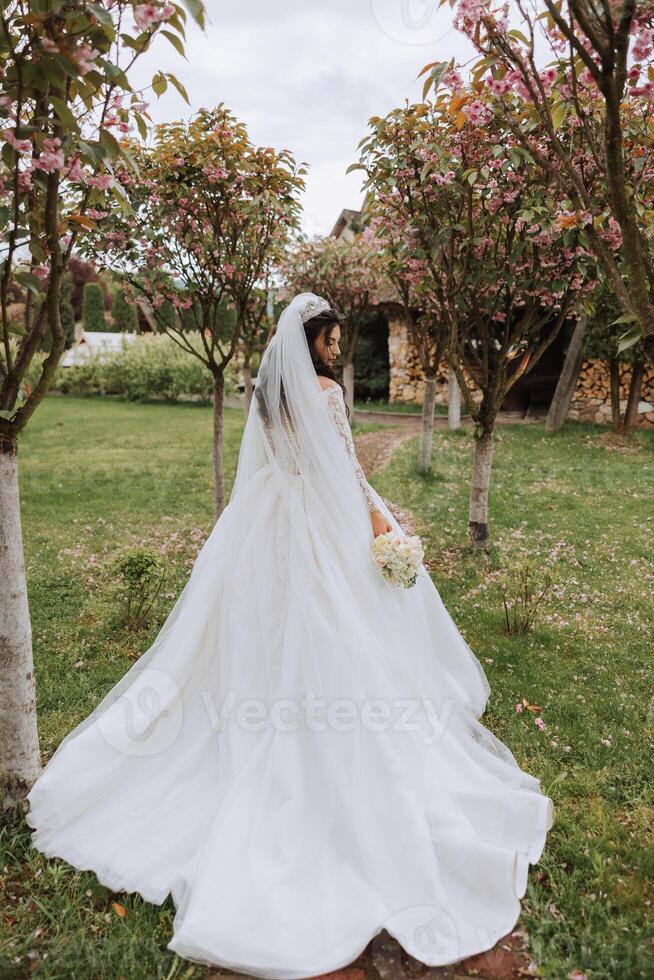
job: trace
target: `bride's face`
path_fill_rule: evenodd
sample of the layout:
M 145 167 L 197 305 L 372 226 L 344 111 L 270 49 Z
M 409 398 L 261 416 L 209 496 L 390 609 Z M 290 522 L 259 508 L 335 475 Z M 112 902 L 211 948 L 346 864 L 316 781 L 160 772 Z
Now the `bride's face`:
M 316 351 L 323 362 L 329 366 L 333 366 L 341 352 L 339 345 L 341 334 L 341 330 L 340 325 L 336 324 L 317 336 L 315 344 Z

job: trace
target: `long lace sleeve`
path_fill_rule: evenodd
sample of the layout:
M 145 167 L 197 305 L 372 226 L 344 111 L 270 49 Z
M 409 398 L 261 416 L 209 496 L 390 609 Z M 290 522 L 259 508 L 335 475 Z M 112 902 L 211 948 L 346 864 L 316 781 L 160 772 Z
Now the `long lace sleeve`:
M 339 384 L 327 387 L 325 396 L 333 419 L 337 429 L 346 447 L 348 454 L 352 461 L 356 476 L 363 493 L 369 512 L 378 508 L 372 489 L 366 479 L 362 468 L 357 458 L 350 427 L 346 413 L 342 390 Z

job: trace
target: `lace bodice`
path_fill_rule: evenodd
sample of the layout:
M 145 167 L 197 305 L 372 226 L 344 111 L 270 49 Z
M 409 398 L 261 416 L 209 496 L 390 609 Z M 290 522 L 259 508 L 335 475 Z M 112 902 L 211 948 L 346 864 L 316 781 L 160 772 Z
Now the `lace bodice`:
M 353 464 L 356 476 L 363 493 L 369 511 L 377 510 L 377 503 L 372 489 L 366 480 L 364 472 L 357 458 L 350 427 L 346 412 L 342 390 L 338 383 L 325 388 L 321 391 L 326 400 L 336 427 L 345 445 Z

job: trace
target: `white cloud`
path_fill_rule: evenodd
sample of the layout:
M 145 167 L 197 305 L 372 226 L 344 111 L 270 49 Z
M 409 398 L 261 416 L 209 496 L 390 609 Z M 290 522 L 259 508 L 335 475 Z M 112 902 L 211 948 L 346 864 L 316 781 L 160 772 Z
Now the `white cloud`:
M 423 82 L 416 77 L 423 66 L 430 61 L 470 57 L 469 43 L 451 27 L 452 12 L 448 6 L 438 11 L 434 0 L 335 0 L 329 5 L 288 0 L 274 4 L 256 0 L 237 6 L 207 0 L 208 26 L 205 34 L 189 25 L 185 62 L 162 37 L 140 62 L 132 77 L 134 86 L 146 85 L 157 68 L 173 72 L 187 89 L 191 103 L 190 108 L 171 88 L 158 102 L 154 96 L 149 109 L 156 122 L 188 117 L 194 110 L 223 102 L 244 122 L 255 143 L 289 149 L 297 159 L 310 164 L 304 203 L 304 228 L 309 233 L 328 233 L 343 207 L 358 208 L 363 198 L 360 173 L 344 174 L 348 165 L 357 159 L 357 144 L 366 133 L 369 116 L 383 115 L 405 101 L 419 101 Z

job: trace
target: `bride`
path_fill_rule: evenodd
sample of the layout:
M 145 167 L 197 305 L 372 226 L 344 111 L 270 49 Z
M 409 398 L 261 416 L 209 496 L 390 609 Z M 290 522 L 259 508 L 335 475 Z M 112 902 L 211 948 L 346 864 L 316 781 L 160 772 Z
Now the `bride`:
M 32 844 L 46 855 L 95 872 L 101 883 L 160 905 L 171 893 L 176 909 L 169 949 L 190 960 L 268 978 L 307 978 L 349 965 L 383 928 L 425 965 L 446 965 L 490 948 L 516 925 L 530 864 L 540 859 L 554 811 L 537 778 L 522 771 L 508 748 L 480 723 L 490 689 L 481 666 L 455 626 L 424 566 L 411 589 L 392 587 L 372 560 L 372 537 L 389 530 L 403 533 L 382 499 L 366 481 L 355 455 L 342 390 L 334 374 L 342 316 L 314 293 L 301 293 L 285 308 L 263 357 L 241 445 L 236 478 L 228 505 L 197 556 L 191 575 L 155 641 L 89 715 L 64 738 L 28 795 Z

